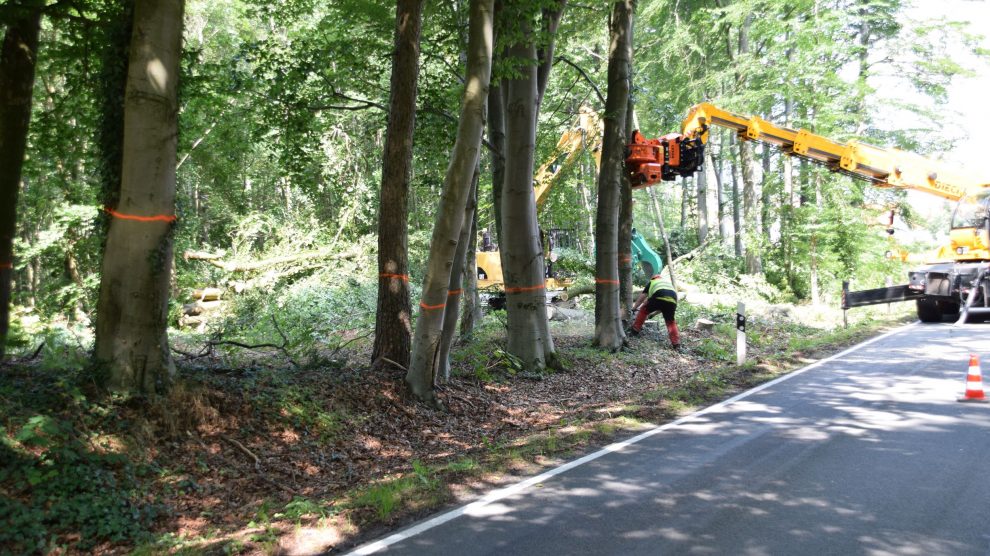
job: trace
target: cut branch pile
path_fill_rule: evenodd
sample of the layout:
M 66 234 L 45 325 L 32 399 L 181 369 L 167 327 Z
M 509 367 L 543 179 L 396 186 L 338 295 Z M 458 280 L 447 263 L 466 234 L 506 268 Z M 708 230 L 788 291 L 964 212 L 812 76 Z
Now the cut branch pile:
M 191 297 L 191 302 L 183 305 L 183 313 L 179 320 L 179 325 L 183 327 L 197 327 L 200 331 L 204 328 L 210 314 L 219 311 L 223 306 L 223 301 L 220 299 L 224 291 L 218 288 L 208 287 L 206 288 L 193 290 Z

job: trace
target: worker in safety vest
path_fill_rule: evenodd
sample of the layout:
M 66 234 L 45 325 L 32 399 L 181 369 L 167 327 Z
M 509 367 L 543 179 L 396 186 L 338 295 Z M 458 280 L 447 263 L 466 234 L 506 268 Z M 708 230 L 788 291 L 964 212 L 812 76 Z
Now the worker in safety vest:
M 652 278 L 633 305 L 633 312 L 639 311 L 630 330 L 630 335 L 638 335 L 648 317 L 658 312 L 662 312 L 672 346 L 676 351 L 680 346 L 679 331 L 675 321 L 675 314 L 677 306 L 677 295 L 669 278 L 656 274 Z

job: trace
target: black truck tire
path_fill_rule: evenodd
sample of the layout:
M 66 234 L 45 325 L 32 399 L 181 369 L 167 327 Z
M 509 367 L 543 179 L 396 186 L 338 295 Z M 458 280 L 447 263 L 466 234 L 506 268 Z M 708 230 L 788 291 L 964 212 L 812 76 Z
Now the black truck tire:
M 938 303 L 941 312 L 944 317 L 950 317 L 950 319 L 954 320 L 959 317 L 960 312 L 961 308 L 959 303 L 957 303 L 950 301 L 943 301 Z
M 934 323 L 941 322 L 942 318 L 942 311 L 937 301 L 926 298 L 916 299 L 916 305 L 917 315 L 920 321 L 924 323 Z

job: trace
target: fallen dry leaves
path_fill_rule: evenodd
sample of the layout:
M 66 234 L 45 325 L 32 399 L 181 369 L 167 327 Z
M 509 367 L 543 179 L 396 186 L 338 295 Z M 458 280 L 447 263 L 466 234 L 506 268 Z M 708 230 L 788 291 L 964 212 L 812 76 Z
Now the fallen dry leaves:
M 294 370 L 267 370 L 252 379 L 254 388 L 245 388 L 244 373 L 210 371 L 210 361 L 184 373 L 211 411 L 200 412 L 216 416 L 187 431 L 188 437 L 158 443 L 152 455 L 160 466 L 171 469 L 187 488 L 181 490 L 163 480 L 156 485 L 157 494 L 173 509 L 172 519 L 160 523 L 160 531 L 222 539 L 231 534 L 258 539 L 244 526 L 258 517 L 259 507 L 278 511 L 296 497 L 331 502 L 365 484 L 411 472 L 413 461 L 435 466 L 468 456 L 483 460 L 490 446 L 504 446 L 525 437 L 569 423 L 604 421 L 625 410 L 646 421 L 666 415 L 659 401 L 643 403 L 643 394 L 675 383 L 711 363 L 689 351 L 676 354 L 655 333 L 631 340 L 629 349 L 613 355 L 591 349 L 588 336 L 556 337 L 558 351 L 564 355 L 567 370 L 526 378 L 496 371 L 496 380 L 483 381 L 470 374 L 471 360 L 455 366 L 455 378 L 437 391 L 445 410 L 434 410 L 408 397 L 400 370 L 371 371 L 365 368 Z M 257 386 L 273 373 L 281 375 L 270 391 L 276 395 L 282 389 L 308 393 L 305 407 L 339 417 L 330 434 L 321 436 L 306 426 L 286 426 L 288 411 L 271 401 L 259 403 Z M 331 539 L 336 543 L 369 535 L 366 525 L 374 525 L 374 516 L 350 513 L 345 523 L 339 518 L 306 523 L 305 545 L 311 547 L 314 537 Z M 281 542 L 283 552 L 293 553 L 296 535 Z M 351 360 L 366 361 L 365 353 L 353 353 Z M 337 529 L 332 533 L 313 533 L 323 527 Z M 258 543 L 247 542 L 245 549 L 260 549 Z

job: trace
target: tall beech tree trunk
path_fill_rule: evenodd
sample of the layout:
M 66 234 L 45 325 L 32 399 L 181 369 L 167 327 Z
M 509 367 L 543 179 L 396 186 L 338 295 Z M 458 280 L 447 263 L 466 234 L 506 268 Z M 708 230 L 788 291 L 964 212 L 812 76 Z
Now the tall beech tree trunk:
M 732 240 L 732 224 L 729 211 L 726 210 L 726 195 L 723 177 L 724 162 L 720 156 L 716 165 L 712 147 L 714 141 L 709 141 L 709 148 L 705 148 L 705 164 L 708 168 L 713 178 L 716 185 L 715 197 L 717 205 L 717 214 L 719 229 L 719 234 L 723 244 L 728 245 Z M 722 152 L 721 145 L 721 141 L 719 141 L 719 152 Z
M 596 276 L 595 345 L 613 351 L 621 348 L 625 338 L 620 311 L 620 289 L 618 263 L 618 231 L 624 146 L 626 138 L 622 136 L 626 125 L 632 45 L 631 41 L 634 0 L 621 0 L 613 4 L 610 33 L 610 46 L 608 62 L 608 88 L 604 119 L 604 129 L 601 166 L 598 188 L 598 204 L 596 228 Z
M 545 37 L 537 51 L 537 89 L 536 114 L 538 114 L 546 89 L 554 62 L 555 38 L 566 4 L 567 0 L 556 0 L 551 7 L 543 8 L 541 14 L 541 35 Z
M 732 182 L 732 211 L 734 252 L 736 257 L 743 257 L 745 253 L 743 239 L 743 227 L 741 207 L 741 198 L 739 186 L 739 169 L 737 163 L 731 162 L 730 167 Z
M 818 234 L 820 228 L 819 217 L 822 213 L 824 200 L 822 194 L 822 176 L 820 172 L 815 172 L 812 178 L 814 188 L 813 192 L 815 205 L 817 210 L 813 214 L 810 224 L 811 235 L 809 240 L 810 286 L 810 292 L 812 304 L 817 306 L 821 301 L 819 263 L 820 259 L 819 254 L 819 238 Z
M 110 224 L 103 260 L 96 330 L 95 358 L 109 368 L 109 387 L 116 390 L 148 394 L 168 385 L 174 372 L 167 336 L 167 319 L 176 187 L 176 152 L 178 132 L 178 109 L 177 94 L 182 40 L 183 2 L 179 0 L 138 0 L 135 5 L 133 33 L 130 50 L 124 115 L 124 141 L 120 199 Z
M 708 203 L 708 168 L 707 164 L 703 164 L 702 169 L 696 174 L 697 204 L 698 219 L 697 224 L 697 234 L 699 245 L 704 244 L 708 237 L 709 232 Z
M 502 219 L 503 237 L 502 256 L 504 281 L 507 300 L 507 346 L 510 353 L 518 358 L 530 371 L 540 371 L 547 367 L 555 368 L 559 365 L 550 331 L 546 309 L 544 256 L 537 218 L 533 181 L 534 154 L 536 141 L 536 122 L 538 93 L 536 69 L 537 56 L 530 25 L 524 20 L 520 23 L 521 37 L 509 48 L 508 56 L 525 62 L 517 71 L 515 77 L 504 82 L 507 91 L 506 117 L 505 181 L 502 193 Z
M 13 242 L 16 231 L 16 209 L 31 113 L 32 94 L 36 68 L 42 1 L 27 2 L 27 6 L 8 21 L 0 55 L 0 361 L 4 356 L 8 332 L 13 273 Z
M 505 265 L 504 252 L 500 247 L 504 242 L 502 226 L 503 222 L 502 213 L 503 208 L 502 193 L 505 183 L 506 123 L 507 81 L 501 78 L 493 81 L 489 97 L 488 131 L 489 142 L 497 152 L 492 153 L 492 195 L 496 228 L 496 235 L 500 248 L 503 269 Z M 566 0 L 558 0 L 542 9 L 540 19 L 541 31 L 544 41 L 536 52 L 537 75 L 537 93 L 534 117 L 538 114 L 554 62 L 555 36 L 566 5 Z M 504 18 L 506 13 L 517 15 L 521 5 L 508 12 L 503 12 L 504 0 L 495 0 L 495 18 Z M 496 58 L 506 58 L 508 53 L 503 47 Z M 514 25 L 515 21 L 506 21 L 502 24 L 509 26 Z
M 750 141 L 739 140 L 738 145 L 740 158 L 741 176 L 743 191 L 743 208 L 742 227 L 736 230 L 737 236 L 744 235 L 741 239 L 745 246 L 744 251 L 747 274 L 762 274 L 763 270 L 758 241 L 760 228 L 758 210 L 758 200 L 753 146 Z M 734 61 L 736 66 L 736 86 L 745 91 L 747 84 L 746 75 L 742 72 L 740 64 L 750 56 L 750 30 L 756 14 L 749 13 L 744 19 L 739 29 L 737 56 Z
M 590 164 L 586 161 L 579 162 L 580 174 L 580 178 L 579 191 L 581 196 L 583 212 L 586 216 L 588 244 L 587 245 L 587 254 L 593 256 L 595 251 L 594 234 L 594 213 L 592 212 L 591 197 L 591 188 L 588 183 L 594 183 L 596 180 L 594 169 L 594 163 Z M 586 143 L 586 137 L 582 137 L 582 150 Z M 591 170 L 587 169 L 591 165 Z
M 621 172 L 620 186 L 621 190 L 617 245 L 618 249 L 618 263 L 620 287 L 620 304 L 621 314 L 624 324 L 631 316 L 633 301 L 633 285 L 632 278 L 633 274 L 631 241 L 632 237 L 633 211 L 632 184 L 625 172 Z M 639 128 L 631 96 L 627 101 L 626 120 L 622 136 L 626 142 L 631 138 L 632 131 Z M 632 74 L 630 70 L 630 92 L 632 89 Z
M 783 187 L 781 203 L 781 239 L 784 255 L 784 267 L 788 283 L 792 292 L 797 292 L 799 287 L 794 270 L 794 262 L 795 254 L 793 236 L 794 217 L 798 199 L 795 189 L 794 174 L 794 160 L 792 156 L 784 154 L 781 158 Z M 794 102 L 788 95 L 784 102 L 784 123 L 785 127 L 791 127 L 794 110 Z M 788 61 L 793 60 L 793 50 L 788 50 Z
M 773 188 L 770 177 L 771 171 L 771 156 L 770 149 L 764 144 L 761 155 L 762 169 L 760 184 L 760 229 L 766 245 L 772 244 L 770 235 L 773 227 Z
M 379 209 L 378 236 L 378 263 L 379 281 L 374 345 L 372 355 L 372 364 L 376 366 L 388 365 L 387 360 L 408 368 L 412 333 L 408 269 L 408 203 L 413 149 L 423 0 L 397 0 L 388 124 L 385 143 Z
M 464 275 L 463 284 L 463 298 L 459 332 L 463 338 L 472 335 L 476 325 L 483 318 L 478 285 L 477 260 L 476 254 L 478 231 L 478 184 L 480 180 L 480 163 L 476 168 L 471 195 L 468 200 L 468 205 L 471 209 L 470 228 L 467 236 L 466 253 L 462 266 Z
M 620 286 L 620 304 L 621 316 L 624 321 L 628 319 L 632 309 L 634 288 L 633 281 L 632 252 L 631 248 L 633 215 L 632 184 L 624 174 L 620 179 L 620 205 L 617 240 L 618 267 Z
M 758 247 L 760 234 L 758 199 L 756 188 L 755 163 L 752 143 L 748 141 L 740 141 L 739 145 L 740 161 L 743 186 L 743 233 L 746 244 L 745 253 L 746 269 L 748 274 L 762 274 L 762 263 Z
M 500 81 L 496 81 L 491 84 L 488 97 L 488 112 L 487 121 L 489 142 L 492 146 L 491 155 L 492 197 L 495 226 L 495 241 L 500 251 L 503 243 L 502 220 L 502 194 L 505 178 L 505 153 L 506 149 L 505 130 L 505 100 L 504 89 Z
M 488 103 L 487 124 L 489 144 L 493 147 L 490 151 L 491 159 L 492 187 L 492 197 L 495 227 L 495 241 L 498 245 L 501 253 L 501 247 L 503 242 L 501 213 L 502 209 L 502 190 L 504 182 L 505 158 L 505 92 L 502 86 L 502 78 L 491 80 L 488 96 Z M 494 7 L 494 15 L 495 21 L 500 21 L 503 0 L 495 0 Z M 504 49 L 500 48 L 494 55 L 493 66 L 506 56 Z M 493 46 L 498 41 L 497 33 L 493 38 Z
M 451 268 L 448 289 L 448 297 L 444 311 L 443 323 L 441 335 L 440 353 L 438 357 L 437 382 L 448 382 L 450 378 L 450 365 L 449 356 L 454 340 L 462 298 L 466 297 L 464 284 L 465 272 L 465 263 L 468 251 L 475 242 L 472 230 L 476 206 L 472 199 L 476 198 L 476 194 L 481 166 L 476 164 L 468 197 L 464 207 L 464 219 L 454 256 L 453 264 Z M 476 276 L 476 271 L 471 273 Z
M 440 345 L 455 255 L 464 222 L 465 208 L 479 156 L 491 73 L 493 28 L 493 0 L 472 0 L 470 6 L 469 31 L 465 88 L 456 139 L 445 179 L 432 238 L 413 343 L 412 356 L 405 380 L 417 399 L 438 406 L 433 387 L 440 360 Z

